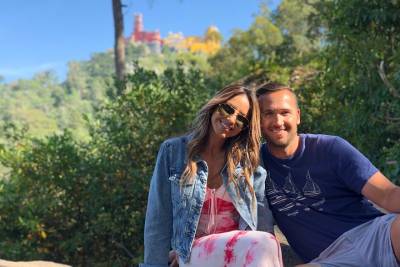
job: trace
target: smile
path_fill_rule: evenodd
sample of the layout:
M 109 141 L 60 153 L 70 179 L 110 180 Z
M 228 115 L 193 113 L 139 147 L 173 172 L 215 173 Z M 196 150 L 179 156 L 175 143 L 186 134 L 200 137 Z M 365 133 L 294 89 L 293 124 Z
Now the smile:
M 229 130 L 233 129 L 233 127 L 230 123 L 223 120 L 220 121 L 220 122 L 222 126 L 225 130 Z
M 284 129 L 271 129 L 270 131 L 274 133 L 278 133 L 283 132 L 286 130 Z

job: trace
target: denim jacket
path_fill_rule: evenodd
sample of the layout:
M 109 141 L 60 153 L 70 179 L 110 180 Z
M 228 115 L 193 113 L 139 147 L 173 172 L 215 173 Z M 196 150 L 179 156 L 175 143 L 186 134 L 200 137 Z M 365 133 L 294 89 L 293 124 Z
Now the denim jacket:
M 138 266 L 143 267 L 168 267 L 168 254 L 171 249 L 175 250 L 184 262 L 188 262 L 205 196 L 208 173 L 208 168 L 206 162 L 202 160 L 197 161 L 198 170 L 191 184 L 180 185 L 180 179 L 186 165 L 186 147 L 189 137 L 185 136 L 167 140 L 161 145 L 150 185 L 144 232 L 144 262 Z M 252 203 L 253 196 L 245 185 L 244 178 L 238 181 L 239 191 L 232 182 L 228 183 L 228 178 L 225 170 L 222 171 L 223 182 L 240 217 L 239 222 L 239 229 L 258 230 L 273 232 L 273 223 L 272 214 L 264 198 L 266 171 L 259 166 L 251 178 L 257 201 L 257 208 Z M 235 172 L 241 172 L 241 167 L 237 166 Z

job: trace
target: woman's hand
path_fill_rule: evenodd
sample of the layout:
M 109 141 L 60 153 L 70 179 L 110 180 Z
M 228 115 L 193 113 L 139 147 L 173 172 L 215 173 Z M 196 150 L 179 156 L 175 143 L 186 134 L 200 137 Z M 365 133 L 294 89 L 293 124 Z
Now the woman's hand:
M 169 253 L 169 267 L 179 267 L 178 258 L 178 257 L 177 253 L 173 250 L 172 249 Z

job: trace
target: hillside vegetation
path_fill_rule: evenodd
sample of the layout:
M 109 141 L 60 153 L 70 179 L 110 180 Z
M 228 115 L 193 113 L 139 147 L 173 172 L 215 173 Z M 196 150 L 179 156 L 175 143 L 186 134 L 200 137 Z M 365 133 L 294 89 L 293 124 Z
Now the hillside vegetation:
M 184 133 L 188 129 L 197 110 L 219 88 L 252 73 L 274 80 L 290 84 L 298 92 L 302 111 L 301 131 L 339 135 L 347 139 L 371 159 L 395 183 L 400 184 L 400 27 L 399 1 L 363 1 L 359 0 L 319 1 L 282 0 L 277 10 L 271 12 L 262 4 L 249 29 L 236 31 L 213 57 L 198 53 L 164 50 L 159 54 L 154 54 L 143 44 L 130 44 L 126 50 L 129 73 L 123 83 L 114 83 L 113 56 L 111 52 L 95 53 L 88 61 L 70 62 L 67 80 L 61 84 L 51 72 L 39 73 L 33 79 L 0 84 L 0 116 L 1 132 L 0 159 L 3 174 L 0 180 L 0 258 L 10 260 L 50 260 L 78 266 L 129 266 L 140 262 L 143 251 L 143 228 L 149 182 L 159 145 L 166 138 Z

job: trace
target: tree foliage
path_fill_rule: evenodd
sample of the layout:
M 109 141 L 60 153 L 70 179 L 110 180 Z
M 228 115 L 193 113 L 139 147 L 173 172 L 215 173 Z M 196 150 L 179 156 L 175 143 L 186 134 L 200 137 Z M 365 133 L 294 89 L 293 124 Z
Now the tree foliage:
M 45 139 L 29 138 L 19 138 L 15 132 L 9 135 L 14 141 L 2 146 L 0 152 L 1 163 L 9 169 L 8 177 L 0 181 L 0 257 L 10 259 L 48 259 L 71 264 L 75 266 L 127 266 L 137 261 L 142 252 L 142 235 L 149 177 L 154 164 L 159 144 L 168 137 L 180 134 L 187 130 L 194 115 L 198 109 L 208 98 L 211 92 L 202 73 L 195 69 L 184 70 L 180 64 L 176 68 L 170 69 L 159 75 L 152 71 L 137 68 L 135 72 L 127 77 L 126 92 L 101 110 L 91 125 L 91 142 L 83 142 L 75 140 L 69 131 Z
M 8 121 L 21 126 L 26 126 L 30 134 L 36 137 L 43 137 L 56 133 L 60 133 L 65 129 L 69 129 L 75 138 L 82 139 L 89 139 L 86 121 L 82 114 L 89 118 L 93 117 L 96 111 L 110 96 L 115 98 L 119 89 L 121 84 L 114 80 L 114 56 L 112 50 L 93 54 L 88 61 L 72 61 L 68 63 L 68 71 L 65 83 L 60 83 L 53 72 L 44 72 L 36 74 L 31 80 L 20 80 L 10 83 L 0 83 L 0 126 Z M 169 67 L 174 67 L 177 61 L 182 62 L 182 68 L 187 69 L 193 66 L 205 71 L 209 71 L 209 66 L 206 54 L 195 54 L 188 52 L 177 52 L 166 49 L 160 53 L 152 53 L 145 44 L 131 43 L 126 46 L 127 72 L 131 73 L 135 71 L 138 62 L 141 67 L 154 71 L 158 74 L 162 73 Z
M 66 128 L 73 128 L 75 136 L 81 138 L 86 138 L 88 133 L 84 126 L 84 121 L 81 115 L 83 113 L 92 113 L 92 107 L 90 103 L 77 97 L 74 92 L 68 92 L 64 86 L 59 84 L 57 79 L 52 72 L 37 73 L 31 80 L 20 80 L 11 84 L 5 84 L 0 92 L 0 108 L 1 112 L 0 117 L 0 125 L 11 122 L 17 125 L 23 126 L 27 126 L 30 134 L 43 137 L 61 131 Z
M 20 260 L 48 259 L 80 266 L 127 266 L 139 262 L 143 251 L 142 235 L 149 180 L 159 145 L 164 139 L 184 133 L 198 109 L 217 88 L 255 72 L 265 77 L 290 84 L 298 93 L 302 111 L 301 131 L 329 133 L 343 136 L 363 152 L 394 182 L 399 183 L 400 167 L 400 60 L 399 1 L 365 1 L 361 0 L 317 1 L 282 0 L 278 9 L 271 13 L 263 5 L 248 30 L 237 30 L 220 51 L 209 60 L 205 55 L 163 49 L 162 53 L 154 54 L 143 44 L 129 44 L 126 49 L 128 75 L 122 83 L 114 83 L 113 53 L 109 51 L 93 54 L 88 61 L 70 62 L 67 80 L 60 84 L 52 73 L 40 73 L 30 80 L 21 80 L 8 85 L 0 80 L 1 138 L 0 153 L 1 173 L 7 173 L 0 181 L 0 258 Z
M 399 157 L 398 143 L 400 136 L 400 100 L 399 93 L 400 81 L 399 77 L 400 65 L 400 31 L 398 26 L 400 22 L 400 16 L 398 12 L 400 5 L 398 1 L 368 1 L 354 0 L 352 1 L 329 1 L 319 8 L 322 19 L 327 28 L 326 37 L 326 46 L 322 55 L 323 65 L 320 76 L 312 86 L 319 89 L 310 89 L 311 85 L 305 87 L 309 89 L 306 105 L 312 109 L 314 99 L 309 96 L 312 91 L 317 94 L 322 102 L 319 119 L 317 114 L 318 129 L 325 131 L 338 134 L 348 139 L 391 176 L 393 180 L 398 179 L 400 172 L 392 165 L 399 166 L 398 162 L 394 163 Z
M 249 29 L 245 31 L 237 30 L 223 47 L 214 57 L 209 60 L 214 70 L 214 78 L 220 81 L 220 85 L 225 84 L 241 78 L 251 73 L 261 71 L 265 71 L 273 77 L 276 64 L 276 49 L 283 41 L 282 33 L 276 25 L 272 22 L 270 13 L 266 6 L 263 6 L 260 14 L 256 15 L 254 20 Z

